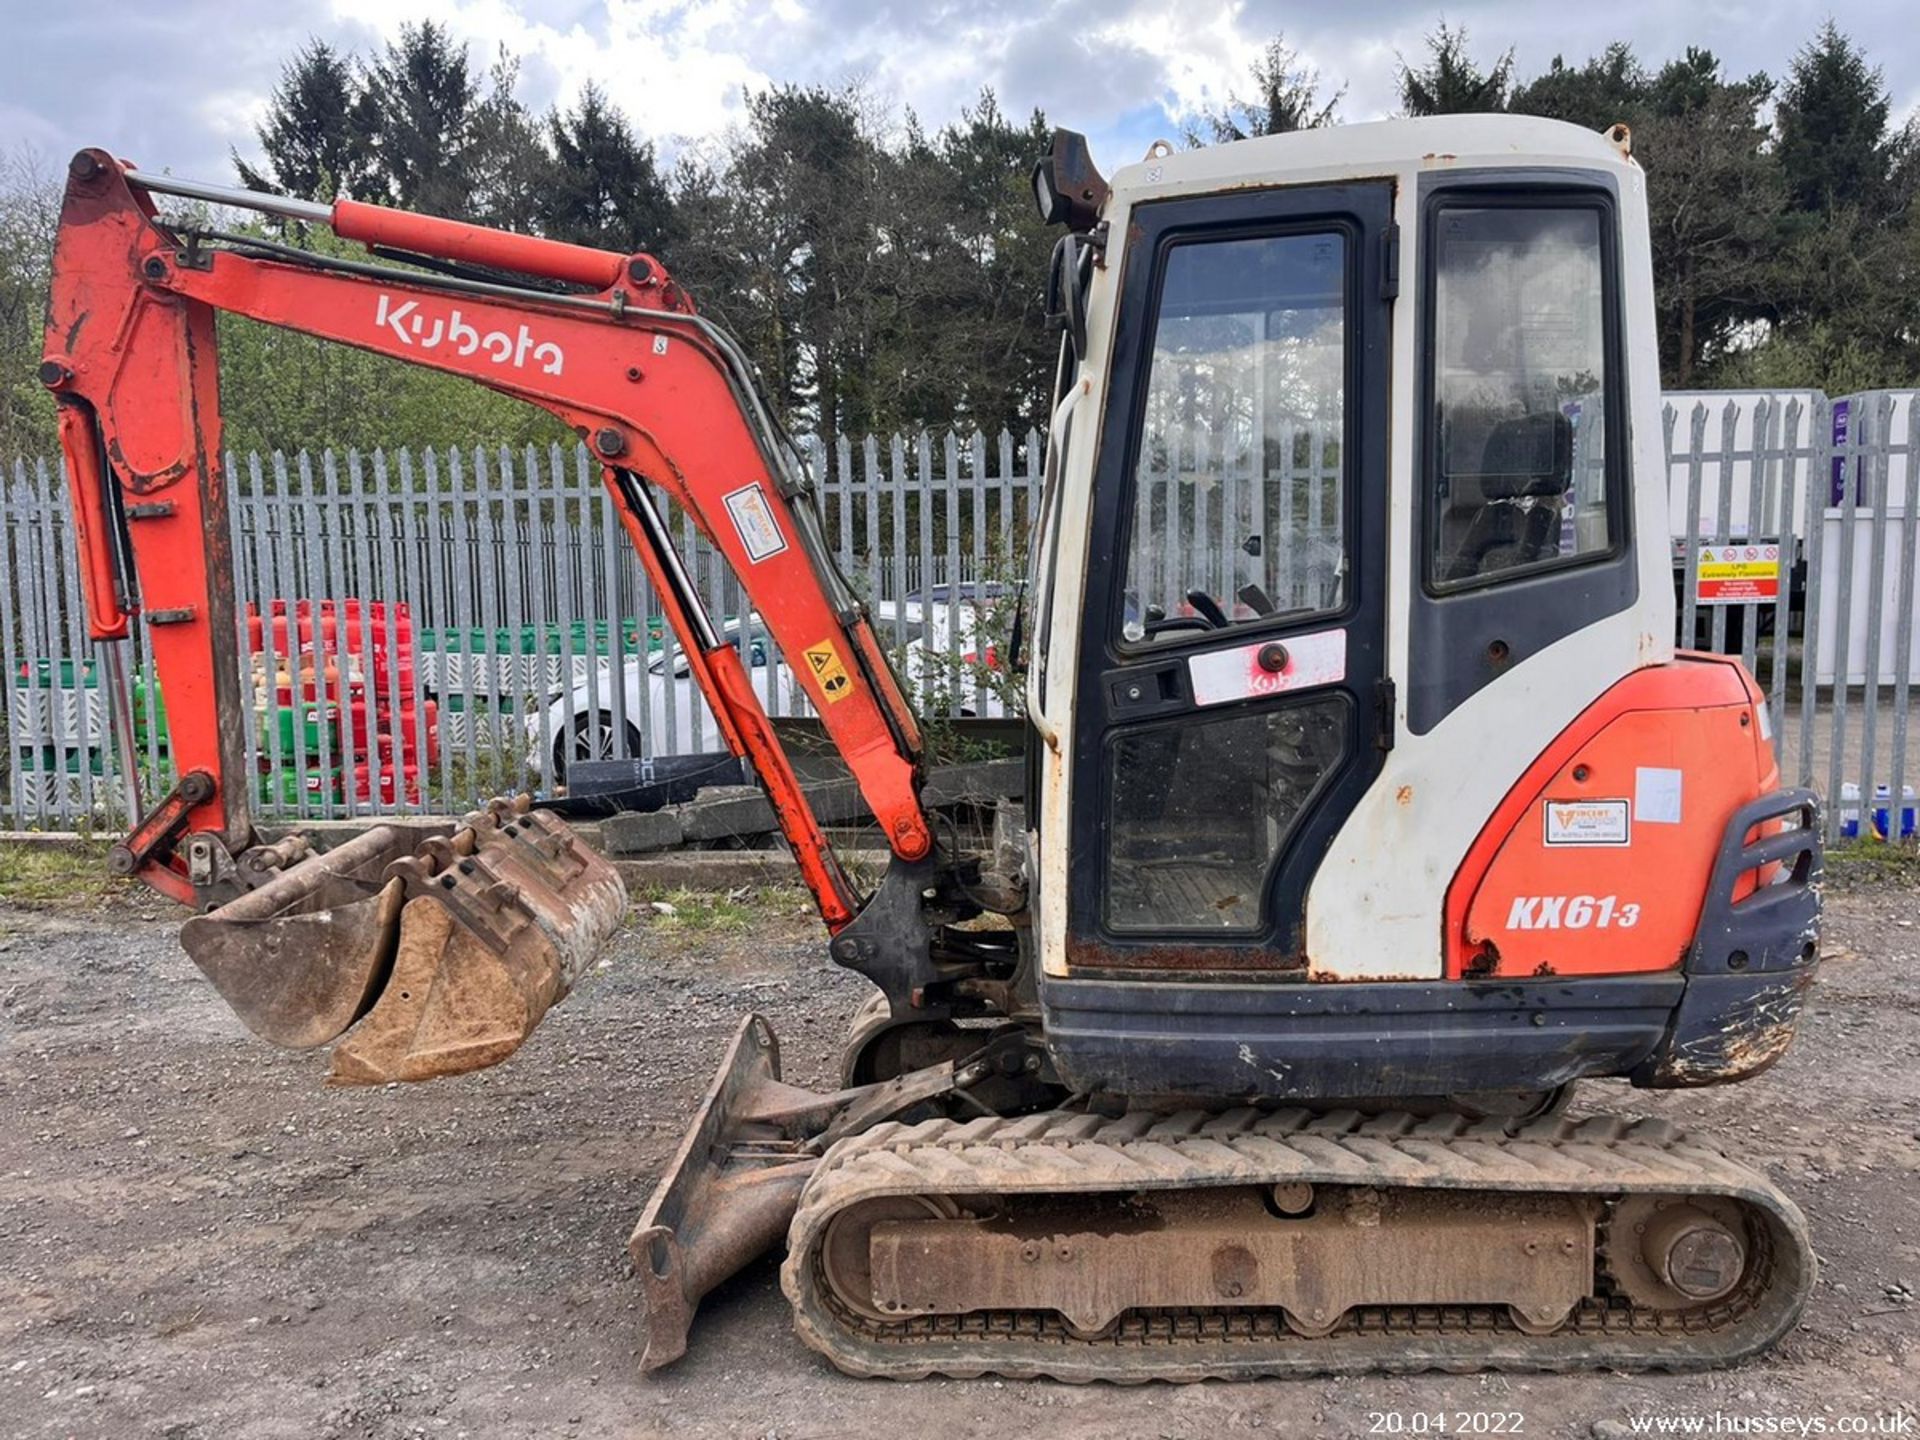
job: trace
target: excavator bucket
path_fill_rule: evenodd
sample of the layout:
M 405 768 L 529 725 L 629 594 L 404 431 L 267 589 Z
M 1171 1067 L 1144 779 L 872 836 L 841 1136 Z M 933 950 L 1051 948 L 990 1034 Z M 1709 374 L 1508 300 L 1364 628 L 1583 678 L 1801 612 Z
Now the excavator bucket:
M 279 1045 L 307 1049 L 338 1041 L 328 1083 L 365 1084 L 428 1079 L 491 1066 L 515 1052 L 549 1009 L 569 992 L 625 913 L 625 888 L 613 866 L 585 847 L 564 821 L 527 808 L 526 800 L 495 802 L 448 834 L 426 838 L 394 826 L 376 826 L 333 850 L 298 862 L 241 898 L 183 925 L 181 941 L 194 961 L 251 1031 Z

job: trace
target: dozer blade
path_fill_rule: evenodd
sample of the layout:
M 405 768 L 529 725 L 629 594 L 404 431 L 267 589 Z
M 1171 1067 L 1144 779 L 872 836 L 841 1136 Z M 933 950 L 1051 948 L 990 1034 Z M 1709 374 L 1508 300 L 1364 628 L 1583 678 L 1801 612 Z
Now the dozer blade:
M 566 996 L 625 913 L 626 894 L 618 873 L 553 816 L 527 810 L 522 802 L 495 802 L 450 834 L 421 841 L 396 827 L 378 826 L 328 853 L 300 862 L 239 900 L 185 924 L 181 938 L 190 955 L 252 1031 L 276 1043 L 305 1048 L 348 1037 L 335 1049 L 329 1084 L 371 1084 L 456 1074 L 498 1063 L 519 1047 L 550 1008 Z
M 837 1141 L 951 1091 L 963 1081 L 950 1061 L 884 1082 L 823 1094 L 782 1083 L 777 1041 L 764 1018 L 750 1014 L 739 1026 L 695 1117 L 629 1240 L 629 1251 L 642 1286 L 642 1370 L 652 1371 L 682 1356 L 695 1309 L 708 1292 L 778 1243 L 786 1233 L 805 1185 L 825 1152 Z

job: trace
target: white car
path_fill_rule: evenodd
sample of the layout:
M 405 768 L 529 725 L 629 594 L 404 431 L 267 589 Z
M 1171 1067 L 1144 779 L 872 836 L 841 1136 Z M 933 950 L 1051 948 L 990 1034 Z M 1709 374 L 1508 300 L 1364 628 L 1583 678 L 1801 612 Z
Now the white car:
M 685 652 L 675 645 L 668 652 L 625 657 L 617 695 L 608 657 L 528 716 L 529 767 L 545 781 L 563 782 L 569 761 L 660 754 L 685 754 L 726 749 L 717 724 L 691 676 Z M 975 675 L 984 658 L 974 653 L 975 611 L 968 598 L 950 605 L 939 588 L 932 601 L 880 602 L 869 608 L 882 647 L 904 655 L 902 680 L 916 709 L 926 703 L 963 716 L 999 717 L 1007 713 L 999 696 Z M 738 650 L 745 635 L 747 664 L 753 687 L 770 717 L 812 715 L 812 706 L 757 615 L 727 621 L 722 631 Z M 998 658 L 989 653 L 983 663 L 997 666 Z

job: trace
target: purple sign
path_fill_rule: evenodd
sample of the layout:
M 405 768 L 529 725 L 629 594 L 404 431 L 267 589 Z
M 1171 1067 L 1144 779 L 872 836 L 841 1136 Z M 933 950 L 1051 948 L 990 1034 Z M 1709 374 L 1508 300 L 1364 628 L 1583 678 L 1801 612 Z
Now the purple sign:
M 1832 443 L 1836 452 L 1844 448 L 1847 439 L 1849 418 L 1849 402 L 1843 399 L 1834 402 L 1832 406 Z M 1837 507 L 1843 503 L 1844 491 L 1844 459 L 1837 452 L 1831 462 L 1830 492 L 1828 504 Z
M 1850 400 L 1840 399 L 1832 403 L 1832 442 L 1836 453 L 1844 450 L 1848 440 L 1850 424 Z M 1845 461 L 1842 454 L 1835 453 L 1831 465 L 1829 506 L 1842 507 L 1845 499 Z M 1856 502 L 1865 503 L 1864 477 L 1860 463 L 1856 458 L 1855 475 Z

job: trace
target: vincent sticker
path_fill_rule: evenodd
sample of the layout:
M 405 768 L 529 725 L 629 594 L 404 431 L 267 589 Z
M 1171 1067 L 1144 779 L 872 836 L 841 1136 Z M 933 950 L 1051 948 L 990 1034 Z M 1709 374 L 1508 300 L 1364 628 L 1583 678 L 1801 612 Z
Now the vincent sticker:
M 1627 846 L 1630 842 L 1629 802 L 1626 798 L 1565 801 L 1547 800 L 1544 807 L 1544 843 L 1549 846 Z
M 764 490 L 757 482 L 725 494 L 723 501 L 749 561 L 756 564 L 785 551 L 788 544 L 776 521 Z

